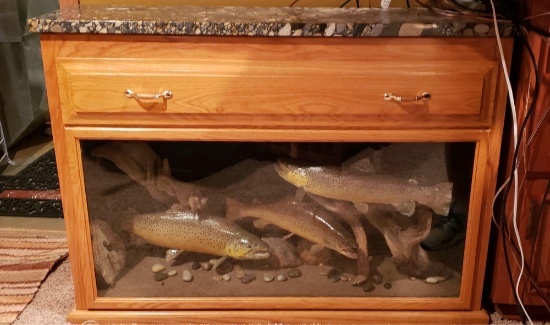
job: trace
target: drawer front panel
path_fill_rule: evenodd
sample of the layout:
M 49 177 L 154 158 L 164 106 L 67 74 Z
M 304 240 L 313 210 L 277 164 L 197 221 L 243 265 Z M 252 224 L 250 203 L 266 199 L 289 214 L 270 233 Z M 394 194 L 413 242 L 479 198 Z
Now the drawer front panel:
M 195 58 L 191 59 L 153 58 L 58 58 L 57 71 L 63 116 L 66 124 L 151 124 L 170 125 L 176 120 L 180 124 L 269 125 L 293 125 L 305 120 L 316 126 L 385 127 L 398 126 L 423 127 L 435 122 L 440 126 L 472 127 L 489 126 L 492 103 L 484 99 L 493 97 L 497 71 L 495 62 L 490 60 L 467 62 L 448 60 L 368 60 L 368 52 L 376 50 L 365 47 L 366 55 L 364 60 L 337 60 L 329 57 L 324 60 L 276 60 L 223 58 L 223 54 L 205 59 Z M 139 95 L 157 94 L 170 89 L 173 95 L 171 99 L 137 99 L 124 96 L 127 89 Z M 387 92 L 403 98 L 401 102 L 383 98 Z M 414 101 L 415 97 L 428 92 L 430 99 Z

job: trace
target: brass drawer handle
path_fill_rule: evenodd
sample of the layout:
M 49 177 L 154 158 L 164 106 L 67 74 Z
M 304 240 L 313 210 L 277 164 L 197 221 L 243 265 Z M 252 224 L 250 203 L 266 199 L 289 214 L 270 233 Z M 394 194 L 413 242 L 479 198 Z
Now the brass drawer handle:
M 413 101 L 426 100 L 426 101 L 430 99 L 431 98 L 431 94 L 427 92 L 424 92 L 420 95 L 418 95 L 414 97 L 406 98 L 405 98 L 401 96 L 396 96 L 391 93 L 385 93 L 384 96 L 384 100 L 388 101 L 395 100 L 393 101 L 404 102 Z
M 136 93 L 130 89 L 126 89 L 128 90 L 125 90 L 124 95 L 129 98 L 142 99 L 156 99 L 160 98 L 169 99 L 173 97 L 173 95 L 171 91 L 170 90 L 166 90 L 161 93 L 155 94 L 142 94 Z

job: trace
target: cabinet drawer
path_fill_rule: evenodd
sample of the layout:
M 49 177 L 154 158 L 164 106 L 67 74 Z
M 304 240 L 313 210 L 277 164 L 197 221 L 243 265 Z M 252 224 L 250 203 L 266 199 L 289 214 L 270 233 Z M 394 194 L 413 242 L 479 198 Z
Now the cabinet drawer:
M 362 127 L 427 127 L 431 125 L 457 127 L 488 127 L 493 103 L 488 99 L 493 98 L 498 68 L 494 60 L 463 61 L 444 55 L 442 60 L 432 56 L 407 58 L 390 57 L 370 59 L 378 47 L 362 46 L 349 46 L 349 51 L 357 51 L 358 55 L 342 58 L 328 54 L 323 58 L 319 52 L 311 58 L 299 55 L 290 61 L 288 54 L 276 55 L 277 47 L 267 45 L 258 49 L 260 55 L 225 55 L 223 51 L 210 53 L 207 57 L 185 54 L 180 58 L 162 56 L 166 52 L 157 48 L 142 57 L 62 57 L 56 61 L 61 105 L 65 124 L 106 124 L 129 125 L 143 124 L 176 125 L 203 125 L 212 123 L 226 125 L 293 125 L 320 126 Z M 172 96 L 168 99 L 130 98 L 124 95 L 127 88 L 140 97 L 171 91 Z M 384 99 L 387 93 L 402 97 L 402 102 Z M 427 92 L 431 98 L 415 101 L 416 97 Z M 274 51 L 268 55 L 261 55 L 265 51 Z M 160 47 L 171 47 L 168 42 Z M 392 52 L 400 53 L 399 47 Z

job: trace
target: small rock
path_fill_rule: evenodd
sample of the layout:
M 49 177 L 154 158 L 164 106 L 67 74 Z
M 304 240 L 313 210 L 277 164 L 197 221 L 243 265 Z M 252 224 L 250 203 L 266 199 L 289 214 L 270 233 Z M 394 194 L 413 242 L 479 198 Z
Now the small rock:
M 201 262 L 201 269 L 206 270 L 204 271 L 208 271 L 212 269 L 213 265 L 211 263 L 207 262 L 203 262 L 202 264 Z
M 209 262 L 211 265 L 215 265 L 218 261 L 218 259 L 210 259 Z
M 172 277 L 173 276 L 177 275 L 177 271 L 176 270 L 172 270 L 168 272 L 168 276 Z
M 245 275 L 246 277 L 246 273 L 242 268 L 242 267 L 238 265 L 235 265 L 233 268 L 238 279 L 242 279 Z
M 186 282 L 189 282 L 193 281 L 193 276 L 189 270 L 184 270 L 182 273 L 182 280 Z
M 155 273 L 154 278 L 157 281 L 163 281 L 167 279 L 169 277 L 168 274 L 167 274 L 163 272 L 157 272 L 159 273 Z
M 246 275 L 241 279 L 241 283 L 246 284 L 253 282 L 256 278 L 257 277 L 253 274 L 248 274 Z
M 331 268 L 333 269 L 330 269 L 328 273 L 326 274 L 328 278 L 330 278 L 336 275 L 338 275 L 342 272 L 341 271 L 335 268 Z
M 411 281 L 415 281 L 416 279 L 417 278 L 413 276 L 411 277 L 410 278 Z
M 164 271 L 165 269 L 165 267 L 161 264 L 154 264 L 152 267 L 152 271 L 155 273 Z
M 263 276 L 263 280 L 266 282 L 270 282 L 274 280 L 274 276 L 272 274 L 268 273 L 264 273 Z
M 193 263 L 191 267 L 194 270 L 199 270 L 197 269 L 201 268 L 201 263 L 197 261 L 193 262 Z
M 221 275 L 229 273 L 233 270 L 234 265 L 233 260 L 228 258 L 222 263 L 215 268 L 216 272 Z
M 217 274 L 216 273 L 213 277 L 214 280 L 218 281 L 222 281 L 223 279 L 223 275 Z
M 340 281 L 341 277 L 339 274 L 337 274 L 329 278 L 330 281 L 334 283 L 336 283 Z
M 347 277 L 348 276 L 342 275 L 340 278 L 341 281 L 343 282 L 347 282 L 351 279 Z
M 283 274 L 280 274 L 277 276 L 277 280 L 281 282 L 287 281 L 287 277 Z
M 431 284 L 435 284 L 439 283 L 439 280 L 435 277 L 427 277 L 425 280 L 425 282 Z
M 363 283 L 362 287 L 365 293 L 366 292 L 370 292 L 374 290 L 375 288 L 374 283 L 371 281 L 367 281 Z
M 289 269 L 287 273 L 288 277 L 292 278 L 296 278 L 301 276 L 302 274 L 300 270 L 296 268 L 291 268 L 293 269 Z
M 384 288 L 389 289 L 393 288 L 392 287 L 392 284 L 390 282 L 386 282 L 385 284 L 384 282 Z
M 378 272 L 375 272 L 373 275 L 373 282 L 376 284 L 381 284 L 383 283 L 383 279 L 382 275 Z
M 229 274 L 224 274 L 223 276 L 222 274 L 222 279 L 227 282 L 228 281 L 232 280 L 231 279 L 231 275 Z

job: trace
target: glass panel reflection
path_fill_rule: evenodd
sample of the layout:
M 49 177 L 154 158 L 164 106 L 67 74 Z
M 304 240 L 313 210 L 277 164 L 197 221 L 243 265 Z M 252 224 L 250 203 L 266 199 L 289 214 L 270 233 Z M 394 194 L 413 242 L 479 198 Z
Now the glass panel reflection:
M 99 296 L 112 297 L 295 296 L 354 296 L 457 297 L 459 292 L 475 143 L 309 143 L 81 141 L 85 186 Z

